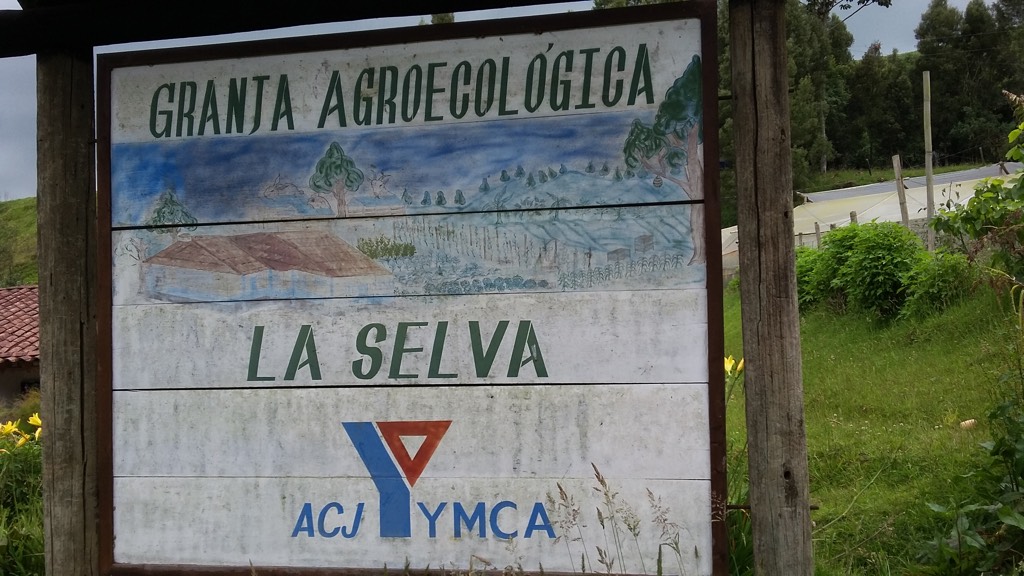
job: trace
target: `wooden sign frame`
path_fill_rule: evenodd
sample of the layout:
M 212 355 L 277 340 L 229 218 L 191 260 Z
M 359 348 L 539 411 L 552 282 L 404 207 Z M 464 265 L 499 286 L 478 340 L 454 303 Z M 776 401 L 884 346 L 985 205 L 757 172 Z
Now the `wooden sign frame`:
M 171 516 L 180 504 L 172 498 L 186 489 L 156 482 L 150 488 L 117 478 L 161 478 L 171 467 L 190 478 L 206 475 L 233 479 L 253 448 L 235 447 L 232 452 L 242 455 L 232 464 L 228 455 L 190 460 L 195 453 L 216 454 L 204 446 L 211 432 L 216 442 L 231 440 L 215 434 L 232 429 L 213 422 L 188 434 L 166 428 L 167 423 L 196 424 L 187 414 L 210 398 L 229 393 L 253 399 L 236 413 L 260 407 L 285 408 L 284 397 L 310 399 L 333 395 L 336 406 L 360 402 L 367 395 L 379 394 L 375 402 L 394 403 L 400 398 L 431 408 L 422 420 L 412 419 L 413 410 L 387 412 L 387 417 L 346 415 L 337 425 L 337 438 L 321 440 L 323 447 L 355 446 L 361 462 L 353 459 L 353 471 L 365 464 L 381 495 L 384 488 L 371 463 L 376 454 L 391 458 L 403 478 L 388 478 L 407 490 L 420 480 L 443 482 L 444 474 L 428 468 L 432 455 L 439 454 L 435 464 L 455 461 L 456 450 L 445 448 L 444 438 L 455 417 L 438 416 L 456 399 L 481 412 L 490 405 L 543 422 L 558 417 L 544 412 L 545 402 L 554 402 L 562 413 L 573 409 L 576 419 L 601 415 L 620 436 L 626 432 L 706 439 L 707 445 L 694 447 L 661 446 L 649 454 L 645 448 L 656 443 L 646 436 L 628 441 L 617 437 L 617 444 L 603 451 L 597 442 L 580 449 L 585 453 L 642 457 L 657 454 L 665 459 L 651 468 L 682 479 L 688 466 L 706 470 L 707 478 L 692 477 L 708 484 L 706 524 L 698 529 L 707 531 L 708 546 L 696 546 L 706 557 L 692 561 L 716 574 L 726 574 L 725 483 L 725 419 L 718 185 L 716 11 L 714 2 L 698 2 L 441 26 L 431 26 L 203 47 L 103 55 L 98 58 L 99 287 L 99 365 L 97 407 L 100 454 L 99 464 L 101 569 L 104 574 L 251 574 L 253 568 L 240 561 L 203 561 L 201 553 L 185 560 L 169 560 L 177 543 L 166 544 L 172 552 L 146 548 L 138 538 L 145 520 L 161 521 L 152 505 L 163 498 L 166 506 L 158 511 Z M 182 64 L 181 71 L 204 63 L 278 57 L 300 59 L 304 55 L 350 51 L 368 59 L 373 52 L 413 54 L 418 46 L 465 42 L 477 48 L 490 41 L 498 45 L 508 40 L 563 33 L 579 39 L 585 31 L 649 26 L 662 32 L 683 21 L 700 36 L 696 43 L 700 62 L 676 62 L 678 81 L 651 85 L 658 104 L 648 106 L 647 121 L 626 135 L 632 160 L 614 169 L 576 166 L 530 168 L 529 176 L 515 173 L 511 162 L 508 174 L 488 173 L 478 191 L 417 189 L 413 201 L 389 187 L 388 167 L 368 166 L 368 160 L 355 158 L 352 145 L 368 156 L 372 144 L 323 145 L 322 157 L 313 159 L 308 181 L 278 177 L 257 188 L 261 206 L 274 206 L 269 213 L 253 212 L 248 205 L 226 202 L 214 192 L 209 195 L 222 200 L 186 210 L 188 190 L 199 175 L 183 176 L 181 182 L 160 183 L 160 190 L 146 189 L 146 182 L 170 173 L 148 174 L 146 165 L 130 163 L 171 155 L 187 144 L 161 146 L 168 142 L 199 142 L 205 129 L 228 142 L 232 128 L 261 133 L 266 139 L 287 137 L 268 133 L 276 126 L 281 132 L 304 111 L 322 124 L 342 120 L 355 101 L 330 103 L 334 80 L 328 65 L 324 67 L 323 89 L 315 106 L 292 105 L 286 81 L 265 92 L 263 83 L 275 80 L 268 76 L 258 85 L 277 106 L 264 105 L 269 114 L 262 125 L 253 117 L 232 117 L 224 111 L 230 98 L 245 100 L 242 75 L 228 83 L 215 73 L 194 81 L 183 75 L 176 86 L 166 81 L 146 87 L 150 113 L 131 138 L 132 111 L 121 114 L 119 74 L 126 69 L 144 70 Z M 571 539 L 549 517 L 558 505 L 557 497 L 545 507 L 538 494 L 535 502 L 481 497 L 451 504 L 460 508 L 466 530 L 491 531 L 492 536 L 545 531 Z M 675 141 L 675 150 L 652 148 L 652 135 L 665 139 L 666 127 L 650 123 L 671 86 L 677 96 L 686 90 L 691 103 L 695 94 L 686 79 L 698 78 L 699 110 L 689 109 L 687 118 L 700 117 L 698 125 L 682 122 L 669 129 L 694 139 Z M 324 501 L 292 504 L 294 525 L 288 527 L 292 538 L 319 537 L 345 530 L 358 531 L 357 525 L 325 524 L 325 518 L 341 517 L 347 502 Z M 190 362 L 187 351 L 208 350 L 218 339 L 212 335 L 228 318 L 245 320 L 242 362 Z M 542 242 L 527 234 L 509 239 L 513 219 L 546 219 L 543 226 L 565 227 L 585 221 L 593 235 L 610 234 L 612 241 L 595 241 L 590 246 L 558 237 Z M 317 568 L 283 564 L 255 565 L 257 574 L 310 575 L 379 573 L 382 568 L 400 569 L 408 557 L 381 556 L 379 566 L 325 566 L 320 555 Z M 517 272 L 505 275 L 458 271 L 464 277 L 423 281 L 424 263 L 406 275 L 410 282 L 395 278 L 413 249 L 423 258 L 430 252 L 438 272 L 478 262 L 491 262 Z M 362 118 L 372 125 L 371 113 L 376 114 L 379 130 L 418 130 L 417 136 L 429 135 L 429 122 L 459 119 L 470 111 L 453 102 L 442 112 L 427 105 L 406 127 L 385 127 L 388 109 L 379 102 Z M 538 204 L 544 182 L 556 182 L 559 177 L 589 183 L 588 194 L 609 194 L 599 208 L 569 193 Z M 684 421 L 665 426 L 671 415 L 664 413 L 646 423 L 635 412 L 644 398 L 654 406 L 693 406 L 699 426 L 691 431 Z M 338 303 L 316 309 L 329 315 L 355 319 L 356 328 L 332 331 L 341 324 L 298 320 L 293 310 L 312 300 Z M 460 437 L 469 442 L 483 430 L 514 436 L 524 422 L 513 420 L 513 424 L 451 411 L 474 426 Z M 599 62 L 615 73 L 619 62 L 639 68 L 651 57 L 644 42 L 637 42 L 628 53 Z M 637 71 L 632 87 L 626 81 L 619 98 L 613 92 L 591 92 L 612 101 L 627 97 L 643 101 L 650 79 Z M 500 469 L 508 463 L 500 450 L 489 452 L 482 442 L 459 450 L 472 453 L 475 446 L 485 469 Z M 688 196 L 656 196 L 664 185 L 668 192 L 695 181 L 698 145 L 705 160 L 698 165 L 704 182 Z M 359 354 L 333 364 L 315 351 L 342 348 L 354 338 Z M 560 105 L 552 89 L 546 104 L 526 96 L 527 108 L 548 106 L 553 111 L 543 118 L 569 118 L 557 114 Z M 613 318 L 636 314 L 642 321 L 620 330 L 614 324 L 600 325 L 607 309 Z M 280 454 L 302 452 L 302 427 L 283 440 Z M 609 482 L 610 492 L 618 489 L 619 475 L 594 466 L 591 482 Z M 519 206 L 513 208 L 510 198 L 487 197 L 492 183 L 519 192 Z M 233 429 L 241 438 L 267 442 L 270 437 L 235 421 Z M 321 384 L 330 368 L 350 370 L 353 377 L 340 384 Z M 508 312 L 510 320 L 495 320 L 487 326 L 475 319 L 496 308 Z M 569 340 L 570 336 L 590 345 L 559 354 L 553 343 Z M 495 120 L 491 111 L 477 112 L 482 121 L 453 124 L 466 131 Z M 533 455 L 538 471 L 563 462 L 559 456 Z M 443 506 L 422 509 L 432 534 Z M 126 561 L 117 560 L 115 534 L 120 534 L 124 546 L 133 547 Z M 421 68 L 424 75 L 445 68 L 450 72 L 457 65 L 436 61 Z M 549 489 L 556 494 L 573 479 L 551 475 Z M 508 395 L 518 387 L 545 400 L 529 402 Z M 445 361 L 445 346 L 454 341 L 465 345 L 464 359 L 450 352 Z M 338 191 L 338 180 L 359 180 L 365 189 Z M 615 195 L 632 179 L 636 196 L 626 201 Z M 498 79 L 505 52 L 495 48 L 491 61 Z M 433 333 L 434 349 L 429 344 L 418 346 L 411 335 Z M 573 103 L 583 117 L 592 106 L 584 94 Z M 418 449 L 405 446 L 400 437 L 419 436 L 425 440 Z M 577 67 L 596 52 L 577 45 Z M 700 263 L 698 245 L 703 244 L 703 277 L 686 272 Z M 456 299 L 471 312 L 444 312 Z M 182 380 L 202 377 L 213 384 L 194 387 Z M 623 417 L 612 416 L 622 397 L 628 397 Z M 444 91 L 427 81 L 426 100 Z M 694 213 L 701 211 L 703 234 L 695 234 Z M 382 501 L 378 528 L 383 538 L 387 530 Z M 290 318 L 289 328 L 274 332 L 277 318 Z M 503 565 L 473 564 L 455 568 L 500 569 Z M 401 307 L 399 295 L 426 305 Z M 335 231 L 342 224 L 357 231 L 350 237 Z M 208 91 L 221 90 L 219 112 Z M 600 570 L 599 560 L 584 560 L 587 570 Z M 494 110 L 512 111 L 515 105 L 494 102 Z M 636 564 L 625 567 L 627 573 L 651 572 Z M 588 329 L 572 332 L 581 320 L 595 322 Z M 661 236 L 636 232 L 645 226 L 663 232 Z M 496 356 L 507 353 L 508 361 L 495 370 Z M 218 149 L 190 150 L 193 159 Z M 301 413 L 302 402 L 291 401 L 293 416 Z M 543 333 L 537 317 L 545 317 L 550 332 Z M 635 264 L 637 280 L 623 281 Z M 601 424 L 580 424 L 580 430 L 596 430 Z M 666 338 L 649 337 L 653 330 L 665 330 Z M 516 530 L 509 530 L 512 514 L 518 512 Z M 146 129 L 157 143 L 143 144 Z M 275 350 L 273 341 L 284 337 L 288 342 Z M 706 364 L 689 362 L 696 355 L 707 358 Z M 459 538 L 460 523 L 456 516 L 453 538 Z M 523 270 L 537 270 L 536 277 L 522 277 Z M 567 73 L 572 61 L 570 57 L 560 60 Z M 357 170 L 331 168 L 363 163 Z M 654 289 L 628 290 L 642 282 Z M 592 288 L 602 281 L 609 287 L 606 292 Z M 416 317 L 416 310 L 429 310 L 428 318 Z M 159 429 L 148 428 L 150 419 L 165 426 Z M 541 316 L 528 316 L 532 309 L 547 310 Z M 289 217 L 290 211 L 305 211 L 302 218 Z M 145 445 L 161 446 L 156 452 L 146 453 Z M 465 485 L 481 491 L 482 480 Z M 190 109 L 179 107 L 184 98 L 191 99 Z M 367 498 L 367 518 L 376 503 Z M 435 145 L 443 148 L 452 142 L 441 138 Z M 611 192 L 597 191 L 597 180 L 607 187 Z M 240 289 L 233 283 L 238 276 L 246 280 Z M 162 490 L 171 496 L 145 498 Z M 556 67 L 554 50 L 545 60 Z M 138 270 L 137 278 L 125 272 L 131 266 Z M 304 249 L 309 246 L 321 247 L 316 255 Z M 196 445 L 183 445 L 182 440 L 193 437 Z M 549 354 L 547 361 L 540 355 L 541 344 Z M 671 236 L 686 229 L 687 239 Z M 394 312 L 380 312 L 382 301 Z M 576 439 L 583 445 L 586 435 L 581 431 Z M 702 383 L 704 388 L 674 385 Z M 312 477 L 325 473 L 313 466 Z M 579 460 L 571 472 L 579 477 Z M 119 501 L 118 491 L 132 496 Z M 597 558 L 593 542 L 588 555 Z M 583 185 L 565 183 L 564 190 Z M 441 256 L 447 244 L 453 253 Z M 115 474 L 116 470 L 131 470 L 130 474 Z M 228 373 L 241 370 L 236 380 Z M 654 166 L 664 160 L 661 173 Z M 483 222 L 496 216 L 493 226 Z M 193 310 L 187 302 L 201 302 Z M 567 124 L 565 130 L 583 130 Z M 617 351 L 622 361 L 611 360 Z M 702 316 L 695 325 L 692 314 Z M 474 274 L 481 281 L 466 280 Z M 526 146 L 527 134 L 518 146 Z M 383 358 L 390 351 L 390 363 Z

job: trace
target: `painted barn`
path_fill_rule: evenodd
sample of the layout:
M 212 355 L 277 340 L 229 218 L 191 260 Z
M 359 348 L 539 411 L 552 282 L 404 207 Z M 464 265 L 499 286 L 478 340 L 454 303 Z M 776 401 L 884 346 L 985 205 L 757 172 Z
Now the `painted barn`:
M 12 401 L 30 388 L 38 386 L 40 377 L 39 360 L 39 315 L 37 286 L 22 286 L 10 288 L 0 288 L 0 402 Z
M 393 277 L 388 270 L 340 238 L 328 232 L 305 230 L 301 231 L 267 232 L 225 236 L 196 236 L 189 239 L 180 239 L 165 249 L 144 261 L 143 278 L 144 290 L 149 297 L 169 301 L 221 301 L 241 299 L 287 299 L 356 296 L 393 289 Z

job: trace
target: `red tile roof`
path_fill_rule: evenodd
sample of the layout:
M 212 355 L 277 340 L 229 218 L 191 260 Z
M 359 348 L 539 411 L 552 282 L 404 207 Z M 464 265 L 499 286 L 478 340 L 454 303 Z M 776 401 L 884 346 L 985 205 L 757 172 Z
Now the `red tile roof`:
M 37 286 L 21 286 L 10 288 L 0 288 L 0 367 L 9 364 L 39 361 L 39 319 Z

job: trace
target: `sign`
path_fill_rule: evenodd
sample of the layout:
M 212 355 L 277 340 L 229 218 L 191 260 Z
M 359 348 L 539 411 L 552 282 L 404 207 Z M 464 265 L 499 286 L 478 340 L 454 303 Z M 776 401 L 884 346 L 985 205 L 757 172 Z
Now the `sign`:
M 691 4 L 256 43 L 100 56 L 101 208 L 105 263 L 110 271 L 102 330 L 109 346 L 109 367 L 100 372 L 104 420 L 103 549 L 116 573 L 174 574 L 217 566 L 291 573 L 413 568 L 653 573 L 661 557 L 664 573 L 707 574 L 724 569 L 724 492 L 720 271 L 716 197 L 715 95 L 714 4 Z

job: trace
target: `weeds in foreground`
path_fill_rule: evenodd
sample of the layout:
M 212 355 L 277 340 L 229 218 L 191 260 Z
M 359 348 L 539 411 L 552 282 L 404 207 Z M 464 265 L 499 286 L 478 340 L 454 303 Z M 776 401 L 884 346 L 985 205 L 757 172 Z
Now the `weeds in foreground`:
M 648 574 L 640 541 L 642 519 L 636 510 L 623 500 L 596 465 L 592 463 L 596 484 L 593 488 L 600 496 L 601 505 L 596 508 L 596 515 L 605 546 L 594 545 L 600 570 L 596 570 L 608 574 L 630 573 L 631 568 L 627 561 L 629 548 L 634 548 L 641 573 Z M 573 571 L 576 572 L 574 559 L 568 541 L 579 541 L 581 546 L 580 573 L 595 572 L 595 568 L 590 562 L 589 548 L 584 536 L 580 510 L 574 498 L 557 482 L 558 496 L 548 493 L 548 502 L 553 512 L 553 521 L 560 529 L 557 539 L 567 539 L 567 552 L 573 562 Z M 671 510 L 648 488 L 646 493 L 651 515 L 651 522 L 658 531 L 657 555 L 655 574 L 664 575 L 664 549 L 671 550 L 680 574 L 686 574 L 681 532 L 687 529 L 670 520 Z M 694 559 L 699 558 L 699 549 L 695 546 L 693 550 Z M 566 534 L 575 534 L 570 539 Z
M 1006 342 L 1007 366 L 999 378 L 998 385 L 1003 399 L 987 414 L 993 439 L 981 444 L 988 458 L 987 463 L 971 473 L 976 480 L 977 491 L 974 497 L 951 506 L 929 503 L 928 507 L 946 520 L 950 528 L 925 544 L 920 557 L 927 574 L 948 574 L 989 573 L 1018 574 L 1024 563 L 1024 285 L 1001 272 L 994 272 L 1013 282 L 1009 290 L 1014 323 Z

